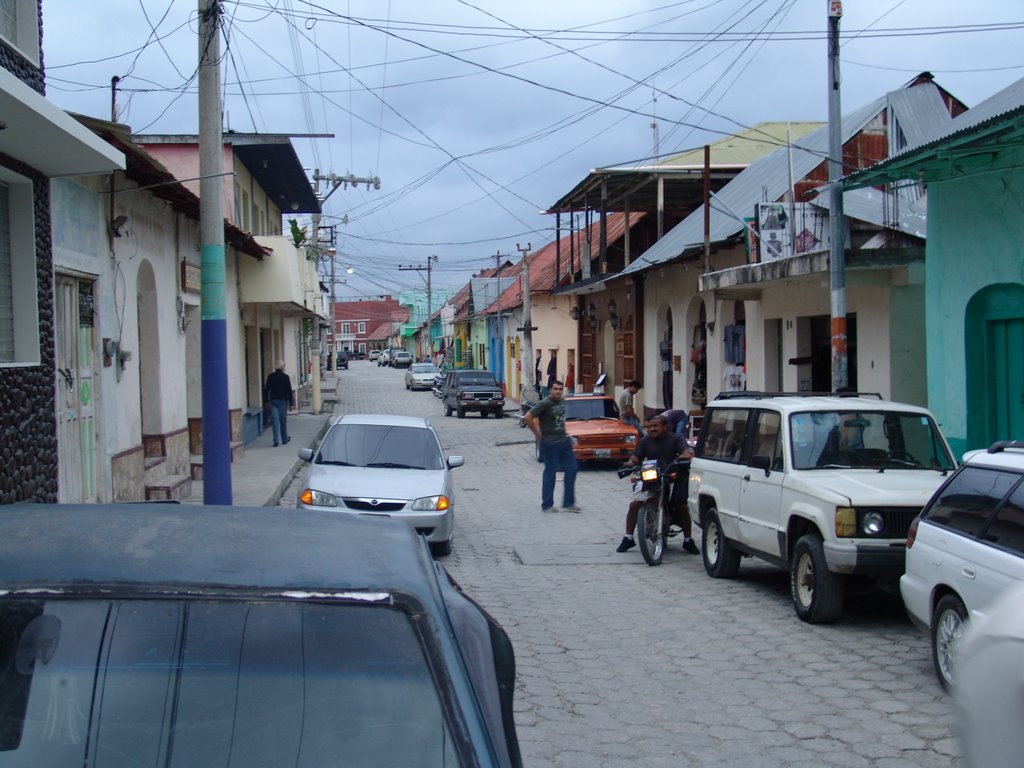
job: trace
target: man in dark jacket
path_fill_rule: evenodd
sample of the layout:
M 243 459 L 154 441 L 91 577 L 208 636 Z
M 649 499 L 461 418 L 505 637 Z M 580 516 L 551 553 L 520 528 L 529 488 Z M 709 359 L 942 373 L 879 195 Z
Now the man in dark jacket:
M 273 445 L 287 444 L 290 440 L 287 428 L 287 416 L 289 408 L 294 405 L 294 395 L 291 385 L 290 378 L 284 371 L 285 363 L 282 359 L 275 362 L 275 371 L 269 374 L 264 385 L 264 407 L 270 409 L 272 427 L 273 431 Z

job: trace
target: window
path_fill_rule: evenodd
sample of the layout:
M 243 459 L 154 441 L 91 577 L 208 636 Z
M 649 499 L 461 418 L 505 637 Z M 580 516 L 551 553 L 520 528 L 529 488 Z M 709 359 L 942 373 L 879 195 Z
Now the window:
M 366 330 L 366 326 L 365 322 L 359 322 L 357 326 L 357 333 L 361 335 L 361 334 L 365 334 Z
M 781 420 L 779 413 L 763 411 L 758 414 L 755 432 L 754 455 L 763 455 L 769 458 L 769 464 L 774 471 L 783 469 L 781 453 L 779 449 L 779 435 Z
M 350 334 L 350 327 L 351 327 L 349 322 L 343 322 L 342 324 L 342 328 L 341 333 L 344 334 Z
M 1024 484 L 1020 484 L 1001 508 L 983 536 L 984 540 L 989 541 L 1024 556 Z
M 0 0 L 0 35 L 16 48 L 34 64 L 38 66 L 39 62 L 38 39 L 39 35 L 37 6 L 35 0 Z
M 971 467 L 967 467 L 959 473 L 944 487 L 927 512 L 927 519 L 971 536 L 977 535 L 996 506 L 1007 494 L 1019 477 L 994 470 Z
M 0 364 L 39 363 L 39 344 L 38 286 L 36 275 L 34 204 L 33 186 L 30 180 L 0 168 Z
M 740 461 L 743 445 L 745 440 L 748 411 L 741 409 L 712 409 L 706 419 L 707 425 L 702 446 L 698 454 L 705 458 L 716 459 L 736 463 Z

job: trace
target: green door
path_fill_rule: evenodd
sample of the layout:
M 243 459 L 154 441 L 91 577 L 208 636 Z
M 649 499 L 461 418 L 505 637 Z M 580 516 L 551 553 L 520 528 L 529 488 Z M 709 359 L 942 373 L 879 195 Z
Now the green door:
M 992 319 L 986 322 L 986 368 L 988 389 L 987 438 L 985 445 L 997 440 L 1012 439 L 1024 440 L 1024 353 L 1024 318 Z

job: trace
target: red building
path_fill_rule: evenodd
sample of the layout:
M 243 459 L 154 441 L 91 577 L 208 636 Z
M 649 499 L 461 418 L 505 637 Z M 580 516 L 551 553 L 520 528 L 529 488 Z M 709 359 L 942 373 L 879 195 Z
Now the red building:
M 381 349 L 391 346 L 391 340 L 399 333 L 401 326 L 409 320 L 409 309 L 399 304 L 392 296 L 382 296 L 377 299 L 368 300 L 336 301 L 334 305 L 334 324 L 332 330 L 333 338 L 329 340 L 329 347 L 339 353 L 346 352 L 365 356 L 373 349 Z

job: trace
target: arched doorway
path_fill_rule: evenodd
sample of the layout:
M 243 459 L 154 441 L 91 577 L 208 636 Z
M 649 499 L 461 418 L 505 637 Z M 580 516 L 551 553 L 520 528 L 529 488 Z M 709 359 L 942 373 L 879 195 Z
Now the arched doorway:
M 158 314 L 158 298 L 154 274 L 151 264 L 144 260 L 140 265 L 137 275 L 136 283 L 138 334 L 138 355 L 141 419 L 141 432 L 143 436 L 162 434 L 162 427 L 160 365 L 160 344 Z
M 1024 287 L 1014 284 L 991 285 L 977 293 L 968 303 L 965 316 L 965 357 L 967 376 L 967 448 L 985 447 L 998 440 L 1024 438 L 1024 360 L 1020 353 L 1024 345 Z

